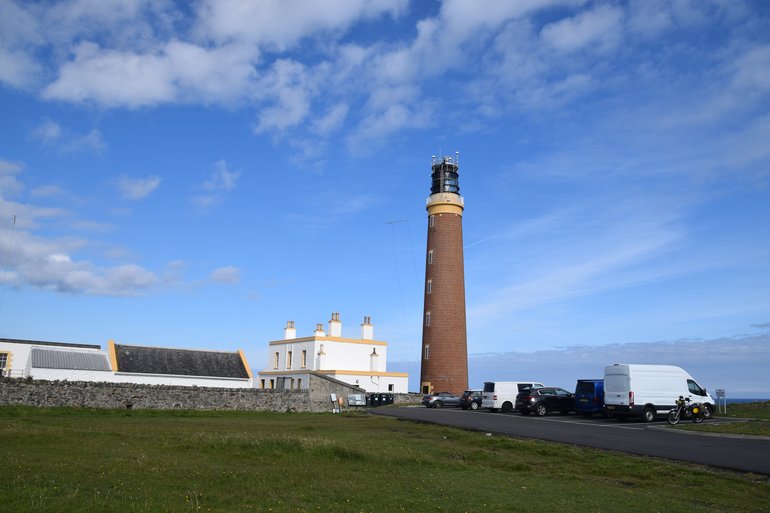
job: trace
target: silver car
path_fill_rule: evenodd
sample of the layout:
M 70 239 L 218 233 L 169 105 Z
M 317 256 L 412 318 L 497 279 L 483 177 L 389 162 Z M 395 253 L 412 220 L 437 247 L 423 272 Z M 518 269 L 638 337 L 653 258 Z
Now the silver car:
M 460 405 L 460 397 L 447 392 L 442 392 L 438 393 L 426 395 L 422 398 L 422 404 L 430 408 L 440 408 L 443 406 L 449 406 L 456 407 Z

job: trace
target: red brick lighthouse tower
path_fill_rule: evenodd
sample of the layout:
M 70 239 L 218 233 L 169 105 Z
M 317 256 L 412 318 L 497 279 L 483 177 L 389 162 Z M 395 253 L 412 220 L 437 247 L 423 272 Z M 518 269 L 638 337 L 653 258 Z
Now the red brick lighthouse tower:
M 459 191 L 458 157 L 434 157 L 431 166 L 432 172 L 431 194 L 427 200 L 428 224 L 426 271 L 425 276 L 421 374 L 421 393 L 448 391 L 460 394 L 467 388 L 468 376 L 466 318 L 462 229 L 462 216 L 464 208 L 464 200 Z

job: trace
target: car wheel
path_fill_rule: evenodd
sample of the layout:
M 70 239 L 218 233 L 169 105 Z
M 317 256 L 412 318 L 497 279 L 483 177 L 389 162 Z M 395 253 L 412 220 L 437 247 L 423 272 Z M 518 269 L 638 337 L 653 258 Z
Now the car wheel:
M 441 408 L 442 406 L 442 402 L 440 400 L 436 400 L 435 402 L 434 400 L 433 407 L 436 408 Z
M 475 401 L 470 404 L 470 408 L 473 410 L 477 410 L 479 408 L 479 404 Z
M 708 419 L 712 419 L 713 413 L 712 407 L 708 405 L 704 405 L 703 408 L 704 419 L 708 420 Z
M 647 423 L 652 422 L 654 421 L 656 413 L 654 409 L 648 406 L 643 409 L 642 416 L 642 420 Z
M 501 409 L 503 413 L 508 413 L 512 411 L 513 409 L 513 405 L 509 402 L 505 401 L 507 402 L 504 402 Z
M 542 403 L 540 403 L 536 405 L 535 411 L 538 416 L 543 416 L 547 415 L 548 411 L 546 405 Z

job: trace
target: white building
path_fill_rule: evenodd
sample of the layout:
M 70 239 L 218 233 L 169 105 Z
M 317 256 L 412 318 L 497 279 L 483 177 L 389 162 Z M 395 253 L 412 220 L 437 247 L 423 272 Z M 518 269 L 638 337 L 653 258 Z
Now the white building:
M 47 380 L 96 381 L 111 381 L 112 375 L 111 368 L 107 356 L 98 345 L 47 342 L 2 338 L 0 342 L 0 374 L 7 377 L 28 378 Z
M 231 352 L 179 349 L 118 344 L 109 340 L 107 351 L 102 351 L 99 345 L 75 344 L 9 339 L 0 339 L 0 374 L 7 377 L 28 378 L 51 381 L 56 380 L 119 383 L 131 383 L 229 388 L 250 388 L 254 386 L 252 373 L 242 351 Z
M 361 329 L 361 337 L 357 339 L 342 337 L 342 325 L 338 313 L 333 313 L 326 333 L 322 324 L 318 324 L 312 336 L 297 338 L 294 322 L 289 320 L 284 330 L 284 339 L 269 341 L 269 363 L 259 375 L 257 386 L 261 388 L 296 389 L 307 388 L 309 372 L 313 371 L 359 387 L 369 392 L 381 392 L 404 393 L 408 392 L 408 373 L 387 372 L 387 342 L 374 340 L 373 328 L 370 317 L 365 317 Z

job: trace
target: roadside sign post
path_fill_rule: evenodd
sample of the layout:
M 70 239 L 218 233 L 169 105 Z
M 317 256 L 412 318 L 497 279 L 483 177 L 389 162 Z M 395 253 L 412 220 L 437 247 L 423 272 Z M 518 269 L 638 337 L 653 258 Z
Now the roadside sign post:
M 725 414 L 727 413 L 726 402 L 726 393 L 725 389 L 716 389 L 717 402 L 718 412 L 721 411 Z

